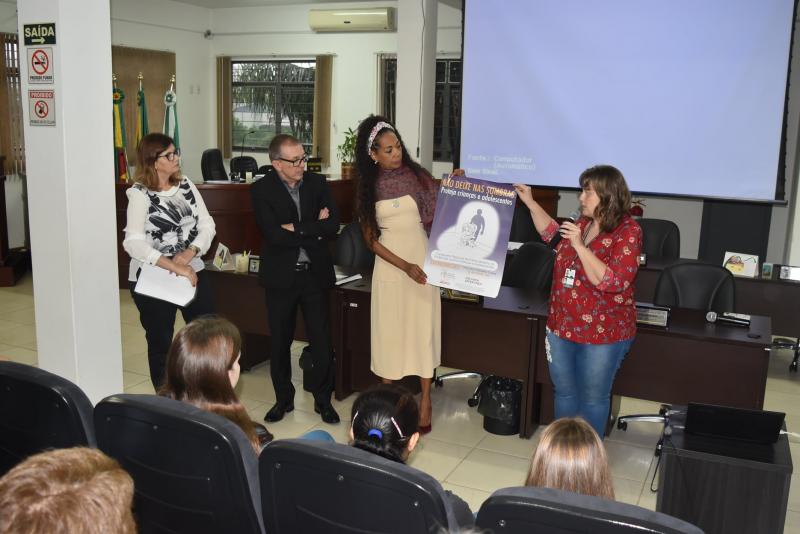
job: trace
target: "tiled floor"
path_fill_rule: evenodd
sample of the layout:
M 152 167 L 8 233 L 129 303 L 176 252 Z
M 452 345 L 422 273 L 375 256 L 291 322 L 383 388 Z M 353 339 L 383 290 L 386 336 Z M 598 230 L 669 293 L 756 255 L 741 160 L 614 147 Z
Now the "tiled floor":
M 492 491 L 502 487 L 520 485 L 526 473 L 530 456 L 537 441 L 538 431 L 531 440 L 492 435 L 482 430 L 482 418 L 464 402 L 475 386 L 474 380 L 450 381 L 433 393 L 434 413 L 432 433 L 423 438 L 411 458 L 410 464 L 430 474 L 468 502 L 475 512 Z M 649 489 L 655 466 L 653 453 L 658 431 L 655 425 L 632 424 L 627 432 L 614 431 L 605 441 L 610 459 L 617 500 L 655 509 L 656 497 Z M 32 279 L 30 275 L 14 288 L 0 288 L 0 355 L 24 363 L 37 363 Z M 146 358 L 146 346 L 137 311 L 127 290 L 120 293 L 125 393 L 152 393 Z M 279 423 L 269 425 L 270 431 L 278 438 L 294 437 L 313 428 L 322 428 L 331 432 L 338 441 L 346 443 L 352 396 L 334 405 L 342 417 L 340 425 L 324 425 L 313 411 L 313 399 L 297 380 L 296 410 Z M 773 353 L 768 380 L 765 408 L 787 412 L 787 427 L 794 431 L 800 430 L 800 376 L 787 372 L 791 354 L 787 352 Z M 243 374 L 237 390 L 252 418 L 259 421 L 276 398 L 268 374 L 268 364 Z M 785 532 L 800 534 L 800 474 L 794 474 L 792 481 Z M 658 407 L 657 403 L 624 398 L 621 413 L 654 413 Z M 791 446 L 793 461 L 800 462 L 800 441 L 793 438 Z M 293 346 L 295 378 L 300 379 L 297 361 L 302 344 Z M 183 326 L 179 316 L 177 327 Z

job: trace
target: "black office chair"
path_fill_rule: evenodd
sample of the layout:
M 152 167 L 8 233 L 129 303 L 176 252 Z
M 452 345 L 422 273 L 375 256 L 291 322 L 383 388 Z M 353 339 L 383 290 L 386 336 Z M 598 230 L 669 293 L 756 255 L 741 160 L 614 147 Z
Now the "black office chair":
M 93 407 L 86 395 L 79 387 L 66 379 L 35 367 L 14 362 L 0 361 L 0 476 L 29 456 L 47 449 L 68 448 L 78 446 L 96 447 L 92 415 Z
M 733 276 L 728 270 L 720 266 L 698 262 L 674 264 L 664 269 L 657 280 L 654 298 L 653 302 L 658 305 L 694 309 L 705 311 L 712 310 L 718 312 L 733 312 L 735 307 L 735 284 Z
M 516 487 L 497 490 L 483 503 L 477 515 L 476 526 L 480 529 L 506 534 L 526 534 L 534 532 L 544 534 L 584 533 L 601 534 L 645 533 L 658 534 L 703 534 L 702 530 L 692 524 L 668 515 L 625 503 L 548 488 L 528 487 Z
M 672 265 L 664 269 L 657 280 L 653 303 L 664 306 L 694 309 L 705 311 L 733 312 L 735 307 L 735 284 L 733 276 L 727 269 L 716 265 L 692 262 Z M 659 414 L 636 414 L 617 417 L 617 428 L 625 431 L 630 422 L 654 422 L 662 425 L 665 430 L 674 411 L 669 404 L 665 404 L 660 407 Z M 657 444 L 655 454 L 659 457 L 663 444 L 663 433 Z
M 257 174 L 265 175 L 273 171 L 273 166 L 271 165 L 263 165 L 258 168 L 258 170 Z
M 188 532 L 197 533 L 233 532 L 263 534 L 256 453 L 241 429 L 225 418 L 179 401 L 152 395 L 119 394 L 102 400 L 95 409 L 94 416 L 99 449 L 117 460 L 135 481 L 135 511 L 140 533 Z
M 208 149 L 203 152 L 201 158 L 201 172 L 204 181 L 220 181 L 229 180 L 229 177 L 224 165 L 221 151 L 216 148 Z
M 249 172 L 256 174 L 259 168 L 256 159 L 250 156 L 239 156 L 231 159 L 230 164 L 231 173 L 237 176 L 243 175 L 244 173 Z
M 509 241 L 516 242 L 525 243 L 533 241 L 542 243 L 542 239 L 536 230 L 531 217 L 529 209 L 521 202 L 517 202 L 514 209 L 510 231 Z
M 353 447 L 335 443 L 304 440 L 280 440 L 269 443 L 259 458 L 259 474 L 266 531 L 272 534 L 312 533 L 319 534 L 374 533 L 397 534 L 457 531 L 456 519 L 440 484 L 429 475 L 405 465 Z
M 528 242 L 518 249 L 503 273 L 502 285 L 521 288 L 535 288 L 549 293 L 551 287 L 555 254 L 553 249 L 541 242 Z
M 374 266 L 375 257 L 374 253 L 367 248 L 359 223 L 353 222 L 348 224 L 340 231 L 335 244 L 335 251 L 334 258 L 336 266 L 337 265 L 370 269 Z
M 636 220 L 642 229 L 643 243 L 643 247 L 642 251 L 647 257 L 680 258 L 680 231 L 677 225 L 671 221 L 660 219 L 641 218 Z
M 503 274 L 502 285 L 512 287 L 531 289 L 538 289 L 549 294 L 551 285 L 555 254 L 553 249 L 541 242 L 528 242 L 518 249 Z M 469 406 L 473 407 L 479 405 L 482 390 L 485 383 L 494 376 L 470 371 L 457 371 L 440 375 L 434 374 L 434 383 L 436 387 L 442 387 L 444 381 L 456 378 L 479 378 L 480 381 L 467 401 Z

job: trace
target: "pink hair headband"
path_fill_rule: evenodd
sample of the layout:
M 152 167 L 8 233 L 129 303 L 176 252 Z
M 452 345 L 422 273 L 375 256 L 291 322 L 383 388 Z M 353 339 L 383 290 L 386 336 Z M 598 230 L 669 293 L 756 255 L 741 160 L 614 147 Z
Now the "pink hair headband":
M 368 155 L 370 153 L 372 146 L 377 135 L 382 129 L 388 129 L 394 131 L 394 128 L 389 124 L 385 122 L 381 121 L 376 124 L 372 129 L 368 137 L 367 148 Z

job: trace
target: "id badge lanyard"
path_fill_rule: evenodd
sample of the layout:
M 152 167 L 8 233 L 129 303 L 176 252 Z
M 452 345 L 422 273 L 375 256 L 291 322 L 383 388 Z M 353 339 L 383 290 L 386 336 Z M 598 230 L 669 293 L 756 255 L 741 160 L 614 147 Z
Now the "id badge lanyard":
M 574 288 L 577 271 L 576 264 L 579 260 L 577 251 L 575 251 L 575 255 L 569 267 L 565 271 L 562 281 L 562 285 L 568 289 Z M 582 240 L 587 247 L 586 239 L 593 223 L 589 223 L 582 233 Z

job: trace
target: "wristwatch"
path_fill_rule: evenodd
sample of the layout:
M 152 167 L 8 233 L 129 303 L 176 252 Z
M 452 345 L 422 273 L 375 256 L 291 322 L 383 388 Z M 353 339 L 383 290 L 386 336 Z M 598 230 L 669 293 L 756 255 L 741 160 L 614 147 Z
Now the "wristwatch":
M 194 251 L 195 255 L 198 256 L 200 255 L 200 249 L 198 246 L 191 244 L 187 248 L 193 251 Z

